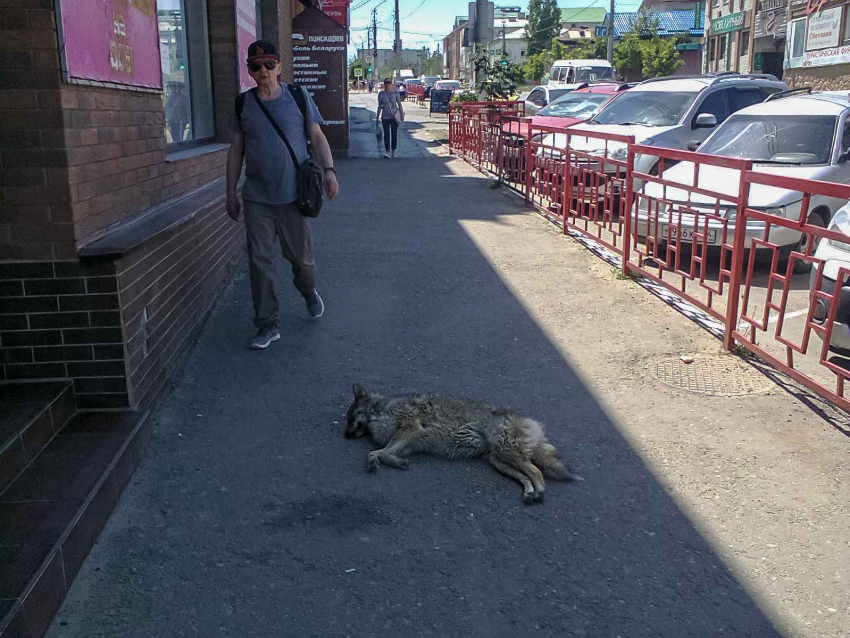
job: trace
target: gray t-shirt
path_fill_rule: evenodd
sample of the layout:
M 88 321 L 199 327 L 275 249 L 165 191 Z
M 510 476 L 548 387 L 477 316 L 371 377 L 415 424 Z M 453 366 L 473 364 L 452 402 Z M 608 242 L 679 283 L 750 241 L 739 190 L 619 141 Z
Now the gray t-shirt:
M 234 116 L 230 127 L 240 129 L 243 135 L 246 170 L 246 177 L 242 193 L 245 200 L 272 205 L 289 204 L 297 199 L 296 170 L 286 146 L 263 112 L 257 101 L 258 97 L 252 90 L 246 94 L 240 121 Z M 307 148 L 302 115 L 287 86 L 283 84 L 281 94 L 278 98 L 264 102 L 269 112 L 283 131 L 300 163 L 307 159 Z M 309 124 L 322 123 L 322 117 L 309 94 L 305 91 L 307 120 Z
M 394 113 L 402 108 L 401 105 L 402 101 L 399 93 L 396 89 L 389 92 L 383 90 L 378 93 L 378 105 L 381 117 L 381 120 L 390 120 L 394 119 Z

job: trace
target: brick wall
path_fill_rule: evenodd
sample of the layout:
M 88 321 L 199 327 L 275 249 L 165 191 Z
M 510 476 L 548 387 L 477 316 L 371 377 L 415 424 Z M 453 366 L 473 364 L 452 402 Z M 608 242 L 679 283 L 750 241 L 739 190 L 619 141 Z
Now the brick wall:
M 244 244 L 243 226 L 232 221 L 225 212 L 223 198 L 219 197 L 181 226 L 161 234 L 141 247 L 126 254 L 116 262 L 122 316 L 124 320 L 128 359 L 127 368 L 131 404 L 145 407 L 152 401 L 191 344 L 194 331 L 209 311 L 223 285 L 233 276 L 238 257 Z
M 0 259 L 45 260 L 66 258 L 74 252 L 74 231 L 67 176 L 64 134 L 65 116 L 61 105 L 58 49 L 52 0 L 0 0 Z
M 73 377 L 79 407 L 115 408 L 127 407 L 124 349 L 114 262 L 108 261 L 87 263 L 71 262 L 0 263 L 0 380 L 59 378 Z

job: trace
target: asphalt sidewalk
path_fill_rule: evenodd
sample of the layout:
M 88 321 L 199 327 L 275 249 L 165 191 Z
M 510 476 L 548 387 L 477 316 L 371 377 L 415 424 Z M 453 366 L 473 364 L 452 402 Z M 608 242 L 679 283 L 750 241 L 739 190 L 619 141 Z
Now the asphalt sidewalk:
M 850 623 L 848 516 L 849 437 L 777 385 L 748 396 L 714 397 L 677 391 L 659 382 L 655 373 L 683 353 L 719 357 L 718 341 L 600 260 L 447 152 L 428 132 L 440 119 L 409 105 L 399 160 L 379 160 L 368 112 L 374 97 L 353 96 L 353 159 L 338 162 L 341 195 L 314 224 L 318 282 L 327 310 L 319 321 L 310 320 L 281 263 L 281 340 L 262 353 L 244 348 L 252 333 L 250 293 L 245 273 L 222 298 L 172 392 L 153 415 L 155 431 L 146 457 L 75 582 L 49 634 L 52 638 L 182 636 L 844 636 Z M 520 487 L 485 464 L 413 457 L 409 471 L 364 472 L 369 442 L 344 440 L 342 434 L 353 381 L 382 392 L 437 391 L 478 398 L 528 414 L 546 424 L 549 437 L 587 482 L 549 485 L 543 505 L 523 506 Z

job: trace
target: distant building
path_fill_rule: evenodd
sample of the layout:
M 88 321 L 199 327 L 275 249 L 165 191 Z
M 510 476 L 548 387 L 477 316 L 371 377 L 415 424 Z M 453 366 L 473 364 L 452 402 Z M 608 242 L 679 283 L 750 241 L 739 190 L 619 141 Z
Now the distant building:
M 373 72 L 378 73 L 381 69 L 392 68 L 396 63 L 396 58 L 393 50 L 388 48 L 382 48 L 377 50 L 377 57 L 372 49 L 360 49 L 357 53 L 357 60 L 365 65 L 371 60 L 373 60 Z M 398 66 L 407 69 L 412 68 L 416 74 L 420 74 L 427 59 L 427 52 L 423 49 L 403 49 L 398 60 Z
M 680 57 L 686 63 L 676 71 L 673 75 L 691 75 L 701 73 L 704 43 L 704 16 L 701 4 L 695 8 L 694 3 L 690 3 L 690 9 L 684 10 L 654 10 L 649 12 L 658 19 L 658 34 L 660 38 L 677 37 L 690 40 L 690 42 L 677 45 Z M 614 19 L 614 33 L 616 40 L 634 30 L 634 26 L 640 16 L 640 12 L 616 13 Z M 617 69 L 630 81 L 642 79 L 640 75 L 633 70 Z M 653 6 L 664 7 L 677 3 L 659 2 Z

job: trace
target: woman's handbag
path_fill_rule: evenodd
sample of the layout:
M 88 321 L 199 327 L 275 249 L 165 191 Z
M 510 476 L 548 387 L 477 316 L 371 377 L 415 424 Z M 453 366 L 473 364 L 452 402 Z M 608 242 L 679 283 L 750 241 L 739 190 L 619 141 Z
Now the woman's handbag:
M 312 159 L 312 146 L 307 129 L 306 108 L 302 109 L 305 126 L 305 137 L 308 153 L 308 158 L 300 164 L 286 136 L 254 89 L 252 91 L 260 107 L 286 146 L 296 170 L 297 204 L 302 215 L 313 218 L 319 216 L 323 203 L 324 179 L 324 172 Z M 294 97 L 301 107 L 300 101 L 303 100 L 303 90 L 300 86 L 287 85 Z M 302 92 L 299 100 L 296 92 Z

